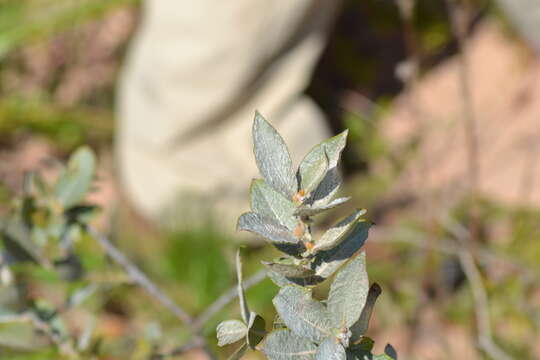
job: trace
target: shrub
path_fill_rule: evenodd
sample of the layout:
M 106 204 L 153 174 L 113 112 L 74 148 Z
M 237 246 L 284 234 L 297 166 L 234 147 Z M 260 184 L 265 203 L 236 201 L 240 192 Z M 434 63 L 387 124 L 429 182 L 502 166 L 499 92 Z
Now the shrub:
M 229 359 L 240 359 L 248 349 L 262 351 L 270 360 L 309 359 L 391 359 L 396 357 L 393 348 L 388 344 L 384 355 L 372 355 L 373 340 L 365 336 L 376 299 L 381 294 L 381 287 L 375 283 L 369 287 L 365 255 L 360 249 L 366 240 L 371 223 L 361 217 L 367 212 L 359 209 L 329 229 L 319 239 L 313 239 L 312 228 L 315 216 L 346 203 L 350 198 L 334 198 L 341 184 L 338 168 L 339 159 L 346 142 L 347 131 L 329 139 L 314 147 L 304 158 L 295 173 L 287 147 L 280 135 L 260 114 L 256 113 L 253 126 L 254 154 L 262 179 L 253 180 L 250 190 L 251 211 L 243 214 L 239 218 L 237 228 L 260 235 L 282 252 L 283 256 L 263 264 L 267 270 L 267 275 L 280 289 L 273 302 L 277 315 L 272 324 L 272 330 L 267 333 L 264 318 L 249 310 L 243 290 L 240 252 L 237 253 L 238 292 L 242 320 L 226 320 L 217 326 L 218 345 L 222 346 L 242 340 L 242 344 Z M 319 301 L 312 297 L 313 288 L 335 274 L 327 300 Z

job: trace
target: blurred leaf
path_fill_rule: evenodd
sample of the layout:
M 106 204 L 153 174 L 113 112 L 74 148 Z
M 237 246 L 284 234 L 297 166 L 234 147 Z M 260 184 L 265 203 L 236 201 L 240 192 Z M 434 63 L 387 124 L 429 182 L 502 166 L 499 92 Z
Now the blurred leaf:
M 263 117 L 259 112 L 256 112 L 253 127 L 254 152 L 258 168 L 265 181 L 277 191 L 288 199 L 292 199 L 297 190 L 296 180 L 292 168 L 292 163 L 287 146 L 279 134 Z
M 4 229 L 0 230 L 0 236 L 6 252 L 6 259 L 7 263 L 22 262 L 32 262 L 37 264 L 42 263 L 43 259 L 40 248 L 31 242 L 29 230 L 24 224 L 22 219 L 15 216 L 9 219 Z
M 363 252 L 352 260 L 340 270 L 332 283 L 327 303 L 327 308 L 332 317 L 333 323 L 335 328 L 339 328 L 343 326 L 349 327 L 355 323 L 359 318 L 367 298 L 369 289 L 368 275 L 366 269 L 365 256 L 365 252 Z
M 95 167 L 95 157 L 92 151 L 87 147 L 80 147 L 70 158 L 67 167 L 58 180 L 55 187 L 55 194 L 60 203 L 67 209 L 82 201 L 89 190 L 94 179 Z
M 71 252 L 66 255 L 66 256 L 54 261 L 54 267 L 56 271 L 62 280 L 66 281 L 71 282 L 78 280 L 82 278 L 85 272 L 81 262 L 78 256 Z
M 99 213 L 99 209 L 97 206 L 89 205 L 76 205 L 69 208 L 64 214 L 66 218 L 68 224 L 76 223 L 83 224 L 87 224 Z
M 13 348 L 21 350 L 30 350 L 42 347 L 46 344 L 37 337 L 32 325 L 30 322 L 22 321 L 6 321 L 0 320 L 0 349 L 4 347 Z M 3 350 L 0 350 L 0 355 L 1 355 Z
M 268 335 L 263 344 L 261 350 L 270 360 L 288 360 L 292 359 L 299 360 L 313 360 L 316 349 L 316 345 L 307 339 L 296 335 L 296 334 L 289 330 L 275 330 Z

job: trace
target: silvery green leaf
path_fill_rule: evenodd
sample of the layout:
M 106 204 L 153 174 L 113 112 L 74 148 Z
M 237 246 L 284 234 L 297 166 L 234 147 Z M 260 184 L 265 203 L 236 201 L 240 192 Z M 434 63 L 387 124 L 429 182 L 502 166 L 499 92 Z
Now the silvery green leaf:
M 266 334 L 265 325 L 265 321 L 262 317 L 255 313 L 251 311 L 249 320 L 247 338 L 247 342 L 250 348 L 254 349 L 260 342 Z
M 278 314 L 283 320 L 289 329 L 298 335 L 317 343 L 321 342 L 327 337 L 331 336 L 331 317 L 323 304 L 313 299 L 310 290 L 299 286 L 287 286 L 282 288 L 273 300 L 274 305 Z
M 245 324 L 238 320 L 229 320 L 221 322 L 217 327 L 218 346 L 222 346 L 230 344 L 236 342 L 246 336 L 248 330 Z
M 278 133 L 263 117 L 259 112 L 256 112 L 253 127 L 254 152 L 258 168 L 261 174 L 267 183 L 287 198 L 291 200 L 297 190 L 296 179 L 292 167 L 292 163 L 289 152 L 285 143 L 282 138 Z
M 314 205 L 305 205 L 301 206 L 295 211 L 294 215 L 299 216 L 313 216 L 318 214 L 336 207 L 343 204 L 351 199 L 350 197 L 344 197 L 333 200 L 329 203 L 325 205 L 318 206 Z
M 316 254 L 315 259 L 312 266 L 314 267 L 317 276 L 324 278 L 328 278 L 330 276 L 342 266 L 362 247 L 368 236 L 368 231 L 372 224 L 366 221 L 361 220 L 356 225 L 349 235 L 337 246 L 329 250 L 323 251 Z
M 332 284 L 327 302 L 327 308 L 332 317 L 334 327 L 339 328 L 343 326 L 349 327 L 355 323 L 359 318 L 367 298 L 369 289 L 368 275 L 366 271 L 365 252 L 363 252 L 350 261 L 339 271 Z
M 337 224 L 337 225 L 327 230 L 315 244 L 312 250 L 313 253 L 324 250 L 327 250 L 339 245 L 354 228 L 356 224 L 360 217 L 366 213 L 366 210 L 357 210 L 351 215 Z
M 82 201 L 91 186 L 94 177 L 95 165 L 95 157 L 92 151 L 87 147 L 81 147 L 71 156 L 66 169 L 60 177 L 55 186 L 55 195 L 59 202 L 66 208 L 68 208 Z
M 319 346 L 316 353 L 315 360 L 346 360 L 347 356 L 346 355 L 346 351 L 339 341 L 332 337 L 322 342 Z
M 316 345 L 304 337 L 300 337 L 291 331 L 286 329 L 281 330 L 276 330 L 271 332 L 267 337 L 262 345 L 261 350 L 270 360 L 313 360 L 316 350 Z
M 250 190 L 251 206 L 252 211 L 277 220 L 280 224 L 285 226 L 291 231 L 295 229 L 298 221 L 293 215 L 296 207 L 293 203 L 271 187 L 262 180 L 257 179 L 252 181 Z
M 351 342 L 356 342 L 361 339 L 362 335 L 364 335 L 368 329 L 370 320 L 373 310 L 376 301 L 382 290 L 378 284 L 376 282 L 370 287 L 366 301 L 361 313 L 360 317 L 357 322 L 353 324 L 350 328 L 352 334 L 351 338 Z
M 244 355 L 248 348 L 248 344 L 247 343 L 243 343 L 242 346 L 237 349 L 228 359 L 229 360 L 237 360 L 241 359 L 243 355 Z
M 308 203 L 314 206 L 319 207 L 328 204 L 335 195 L 341 183 L 341 178 L 337 167 L 341 153 L 345 146 L 348 130 L 346 130 L 340 134 L 321 143 L 323 145 L 329 160 L 328 170 L 323 178 L 307 200 Z M 311 151 L 318 155 L 322 152 L 322 148 L 316 147 Z M 310 157 L 309 153 L 306 157 Z
M 305 191 L 305 194 L 311 194 L 312 191 L 316 189 L 325 176 L 329 166 L 329 158 L 327 153 L 326 153 L 324 145 L 319 145 L 320 151 L 315 152 L 313 151 L 309 153 L 302 161 L 297 172 L 297 180 L 299 184 L 299 188 Z
M 341 153 L 346 145 L 346 141 L 348 133 L 348 130 L 346 130 L 341 133 L 324 141 L 312 148 L 302 161 L 299 168 L 299 173 L 301 174 L 305 172 L 311 166 L 313 166 L 309 164 L 315 163 L 322 157 L 326 154 L 328 158 L 328 167 L 331 168 L 336 167 L 339 161 Z
M 294 233 L 284 226 L 278 223 L 278 221 L 272 218 L 253 212 L 249 212 L 241 215 L 237 224 L 237 229 L 253 232 L 275 243 L 297 244 L 300 241 L 295 237 Z
M 272 262 L 266 262 L 262 261 L 263 265 L 274 272 L 278 273 L 286 277 L 291 278 L 307 278 L 312 276 L 316 273 L 312 269 L 304 267 L 299 265 L 289 264 L 284 264 Z
M 244 323 L 248 324 L 249 322 L 250 311 L 248 307 L 243 286 L 242 261 L 241 263 L 240 249 L 238 249 L 236 255 L 236 260 L 237 282 L 238 280 L 237 288 L 240 305 L 241 315 Z

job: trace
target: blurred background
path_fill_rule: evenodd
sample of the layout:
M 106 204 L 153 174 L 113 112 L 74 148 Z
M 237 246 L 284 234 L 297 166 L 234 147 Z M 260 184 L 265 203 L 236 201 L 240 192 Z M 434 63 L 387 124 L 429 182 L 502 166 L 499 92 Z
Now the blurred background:
M 234 231 L 234 219 L 247 208 L 248 183 L 257 175 L 251 150 L 250 123 L 257 108 L 280 130 L 297 162 L 313 144 L 348 127 L 350 134 L 342 165 L 345 182 L 343 193 L 353 196 L 352 204 L 319 221 L 322 229 L 357 207 L 368 208 L 368 217 L 376 223 L 366 245 L 370 278 L 383 287 L 370 333 L 379 352 L 390 342 L 402 359 L 540 359 L 540 21 L 540 2 L 533 0 L 407 0 L 281 1 L 197 2 L 165 0 L 0 0 L 0 214 L 4 214 L 12 198 L 19 194 L 24 172 L 35 168 L 52 175 L 56 170 L 50 159 L 65 160 L 76 147 L 87 143 L 99 156 L 98 181 L 89 201 L 102 207 L 97 223 L 128 255 L 192 314 L 200 314 L 235 283 L 234 253 L 239 244 L 246 244 L 245 271 L 247 278 L 261 268 L 260 261 L 276 255 L 273 249 Z M 83 260 L 109 287 L 87 305 L 87 313 L 72 315 L 72 327 L 93 313 L 104 359 L 145 359 L 158 346 L 166 352 L 188 341 L 190 332 L 139 290 L 114 273 L 93 244 L 82 245 Z M 25 331 L 15 334 L 0 327 L 0 359 L 57 359 L 47 346 L 29 349 Z M 269 320 L 274 316 L 271 299 L 278 288 L 265 279 L 246 292 L 252 308 Z M 234 352 L 234 346 L 217 349 L 214 328 L 221 320 L 239 315 L 235 301 L 210 318 L 202 331 L 221 359 Z M 54 299 L 55 286 L 43 278 L 33 284 L 34 291 Z M 205 359 L 205 355 L 195 347 L 177 358 Z

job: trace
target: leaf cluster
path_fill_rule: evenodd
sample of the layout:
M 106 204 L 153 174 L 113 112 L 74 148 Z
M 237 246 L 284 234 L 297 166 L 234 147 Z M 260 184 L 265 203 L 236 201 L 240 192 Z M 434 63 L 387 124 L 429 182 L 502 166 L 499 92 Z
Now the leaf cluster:
M 351 199 L 346 197 L 335 198 L 341 184 L 338 168 L 340 156 L 345 146 L 347 135 L 346 131 L 315 146 L 304 158 L 295 172 L 286 143 L 275 129 L 257 111 L 253 125 L 254 154 L 262 179 L 253 180 L 250 190 L 251 211 L 243 214 L 239 218 L 237 228 L 257 234 L 265 239 L 284 254 L 279 258 L 263 263 L 267 270 L 267 276 L 281 288 L 272 301 L 278 314 L 269 333 L 264 329 L 265 321 L 247 308 L 242 282 L 240 258 L 237 254 L 238 288 L 243 322 L 238 320 L 223 321 L 217 328 L 218 345 L 222 346 L 244 339 L 243 344 L 230 359 L 239 359 L 248 348 L 262 351 L 270 360 L 309 359 L 392 359 L 386 354 L 375 356 L 371 353 L 373 341 L 365 336 L 376 299 L 382 291 L 378 284 L 373 284 L 370 288 L 366 270 L 365 253 L 359 251 L 367 238 L 371 223 L 361 217 L 367 211 L 359 209 L 327 230 L 316 240 L 311 233 L 315 216 L 345 203 Z M 335 274 L 327 300 L 319 301 L 312 297 L 312 289 L 318 284 Z
M 0 326 L 7 329 L 17 329 L 23 322 L 37 329 L 58 347 L 61 354 L 74 358 L 89 349 L 88 337 L 95 324 L 91 322 L 80 337 L 72 337 L 63 320 L 61 313 L 78 306 L 96 292 L 97 285 L 84 279 L 85 271 L 80 257 L 75 250 L 75 245 L 83 236 L 86 227 L 99 210 L 95 206 L 84 204 L 84 199 L 91 189 L 95 174 L 95 156 L 89 148 L 81 147 L 72 154 L 66 166 L 61 166 L 59 176 L 53 181 L 46 181 L 38 172 L 28 172 L 25 177 L 21 196 L 15 199 L 9 212 L 0 225 L 0 296 L 18 288 L 24 288 L 32 277 L 40 274 L 53 281 L 61 282 L 67 290 L 63 305 L 59 308 L 38 294 L 34 295 L 16 291 L 15 299 L 10 302 L 4 301 L 0 303 Z M 34 350 L 45 345 L 38 341 L 33 344 L 25 344 L 25 348 Z

